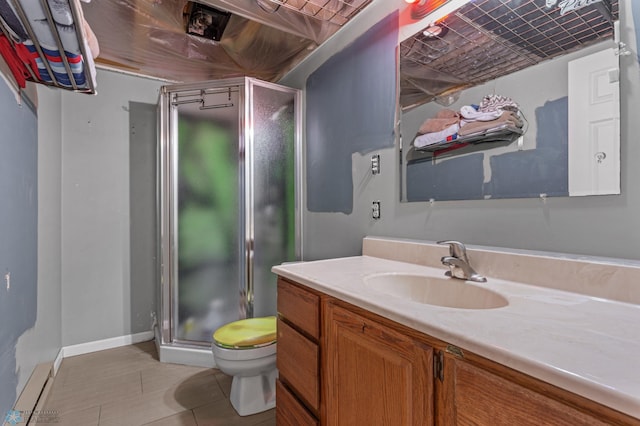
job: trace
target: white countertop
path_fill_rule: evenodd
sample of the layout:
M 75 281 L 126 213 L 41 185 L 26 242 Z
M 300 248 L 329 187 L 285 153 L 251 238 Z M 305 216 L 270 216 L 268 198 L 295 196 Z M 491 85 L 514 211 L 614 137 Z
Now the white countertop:
M 405 273 L 443 277 L 446 270 L 366 256 L 344 258 L 289 264 L 273 267 L 273 272 L 454 345 L 492 360 L 640 419 L 640 306 L 551 289 L 490 278 L 483 284 L 468 283 L 490 289 L 506 297 L 510 303 L 504 308 L 476 310 L 449 308 L 417 303 L 371 291 L 366 288 L 363 279 L 369 275 L 383 273 Z

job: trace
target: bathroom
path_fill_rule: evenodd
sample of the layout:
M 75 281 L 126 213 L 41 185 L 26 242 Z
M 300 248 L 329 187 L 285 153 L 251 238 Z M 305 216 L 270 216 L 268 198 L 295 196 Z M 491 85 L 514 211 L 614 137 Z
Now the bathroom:
M 131 208 L 134 203 L 152 202 L 132 186 L 136 174 L 146 172 L 129 161 L 137 147 L 130 146 L 130 112 L 131 104 L 155 105 L 162 81 L 98 70 L 98 96 L 88 96 L 38 87 L 38 113 L 32 129 L 37 131 L 37 144 L 21 157 L 11 151 L 6 137 L 2 137 L 2 157 L 13 162 L 11 169 L 3 163 L 0 171 L 12 170 L 12 175 L 2 174 L 2 193 L 28 192 L 16 170 L 29 167 L 37 172 L 37 192 L 31 192 L 30 217 L 25 219 L 25 212 L 0 221 L 2 275 L 8 291 L 2 293 L 3 336 L 0 354 L 2 415 L 9 410 L 23 389 L 36 365 L 57 360 L 62 347 L 69 355 L 77 345 L 94 350 L 105 349 L 98 343 L 113 340 L 123 345 L 132 335 L 150 339 L 158 289 L 151 271 L 133 267 L 155 260 L 143 237 L 153 230 L 130 227 L 136 212 Z M 400 203 L 400 168 L 392 136 L 390 145 L 373 150 L 362 147 L 362 141 L 353 141 L 352 157 L 345 159 L 353 177 L 346 205 L 323 209 L 323 200 L 309 208 L 309 193 L 305 193 L 303 224 L 303 251 L 305 261 L 361 255 L 363 237 L 371 235 L 435 241 L 446 239 L 460 240 L 466 244 L 640 260 L 640 236 L 637 230 L 637 218 L 640 213 L 640 172 L 632 160 L 640 157 L 640 148 L 635 142 L 640 126 L 633 112 L 640 110 L 640 77 L 634 21 L 640 20 L 640 8 L 634 0 L 621 1 L 621 15 L 626 21 L 623 39 L 634 54 L 620 59 L 620 194 L 607 196 L 530 198 Z M 404 1 L 377 1 L 282 79 L 278 83 L 303 90 L 314 71 L 389 14 L 407 9 Z M 25 261 L 8 256 L 20 252 L 7 242 L 20 236 L 30 238 L 32 256 Z M 21 109 L 10 89 L 2 82 L 2 108 Z M 17 303 L 9 296 L 30 279 L 37 284 Z M 371 176 L 371 154 L 380 154 L 381 175 Z M 381 201 L 381 219 L 371 219 L 371 201 Z M 333 169 L 320 170 L 320 176 L 332 175 Z M 389 74 L 386 83 L 395 85 L 395 75 Z M 28 279 L 18 272 L 21 268 L 32 274 Z M 21 228 L 23 219 L 31 221 L 28 229 Z M 3 121 L 3 129 L 12 125 Z

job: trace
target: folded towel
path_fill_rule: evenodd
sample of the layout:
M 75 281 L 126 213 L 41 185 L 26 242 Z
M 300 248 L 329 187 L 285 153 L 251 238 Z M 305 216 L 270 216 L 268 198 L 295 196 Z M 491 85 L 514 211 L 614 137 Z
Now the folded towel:
M 61 42 L 65 50 L 74 54 L 79 54 L 80 50 L 76 33 L 76 27 L 72 20 L 71 13 L 67 0 L 57 1 L 54 5 L 52 0 L 51 6 L 55 9 L 55 13 L 53 13 L 54 21 L 50 22 L 39 0 L 19 0 L 22 6 L 37 40 L 42 47 L 51 50 L 58 50 L 57 39 L 52 32 L 51 26 L 55 26 Z M 59 23 L 56 19 L 60 19 Z M 65 23 L 72 22 L 69 24 Z
M 89 49 L 93 58 L 97 58 L 100 53 L 99 44 L 97 39 L 93 31 L 85 19 L 83 17 L 83 26 L 86 36 L 86 43 L 89 47 Z
M 476 121 L 490 121 L 499 118 L 503 111 L 488 111 L 486 112 L 476 111 L 476 109 L 471 106 L 463 106 L 460 110 L 460 114 L 462 117 L 463 125 L 465 125 L 464 123 Z
M 23 43 L 14 43 L 14 49 L 16 54 L 20 58 L 24 65 L 28 66 L 31 70 L 35 78 L 38 79 L 40 78 L 38 66 L 36 61 L 28 47 Z M 29 78 L 30 81 L 32 78 Z
M 56 50 L 42 49 L 49 66 L 51 69 L 57 82 L 66 87 L 73 87 L 70 78 L 66 71 L 65 67 L 59 52 Z M 80 88 L 86 88 L 86 78 L 84 72 L 83 60 L 81 55 L 77 55 L 69 52 L 65 52 L 75 83 Z M 24 44 L 32 54 L 38 69 L 40 79 L 45 82 L 51 82 L 53 81 L 42 59 L 38 55 L 36 48 L 29 40 Z
M 513 111 L 518 111 L 518 104 L 508 97 L 494 94 L 486 95 L 482 100 L 479 106 L 478 111 L 483 112 L 500 111 L 504 111 L 508 110 Z
M 4 21 L 7 25 L 11 35 L 14 39 L 14 41 L 22 42 L 28 38 L 28 35 L 22 23 L 18 17 L 11 3 L 6 0 L 0 0 L 0 15 Z
M 8 39 L 2 34 L 0 34 L 0 56 L 4 59 L 20 88 L 26 88 L 26 79 L 30 79 L 30 75 L 28 69 L 18 56 Z
M 458 133 L 461 137 L 484 131 L 488 131 L 507 125 L 519 128 L 523 128 L 523 123 L 520 117 L 516 114 L 510 111 L 504 111 L 498 119 L 487 121 L 480 121 L 470 122 L 461 127 Z
M 455 140 L 457 137 L 457 133 L 460 127 L 457 123 L 456 123 L 441 131 L 428 133 L 419 136 L 415 138 L 413 143 L 414 147 L 418 148 L 422 148 L 428 146 L 433 145 L 450 140 Z
M 508 121 L 504 121 L 498 124 L 486 124 L 489 122 L 480 122 L 476 123 L 472 126 L 466 127 L 461 129 L 459 133 L 460 137 L 470 136 L 478 134 L 482 134 L 494 130 L 498 130 L 508 126 L 518 128 L 517 124 L 514 122 Z
M 425 120 L 419 129 L 419 133 L 423 134 L 442 131 L 454 124 L 458 123 L 459 119 L 459 114 L 452 110 L 447 109 L 439 110 L 435 117 Z
M 455 111 L 450 109 L 441 109 L 443 110 L 438 111 L 435 118 L 441 119 L 452 118 L 458 118 L 459 114 Z
M 67 0 L 48 0 L 49 7 L 53 18 L 56 23 L 66 26 L 70 26 L 74 24 L 73 17 L 70 6 Z

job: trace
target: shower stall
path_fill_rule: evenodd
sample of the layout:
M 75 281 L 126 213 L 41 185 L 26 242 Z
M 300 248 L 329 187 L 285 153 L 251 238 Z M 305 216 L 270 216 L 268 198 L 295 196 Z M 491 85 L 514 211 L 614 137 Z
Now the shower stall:
M 269 271 L 274 264 L 302 259 L 300 172 L 301 157 L 300 91 L 246 77 L 191 84 L 182 84 L 162 87 L 159 105 L 158 195 L 159 265 L 160 284 L 156 338 L 161 361 L 204 366 L 214 366 L 210 348 L 213 332 L 222 325 L 239 319 L 276 314 L 276 277 Z

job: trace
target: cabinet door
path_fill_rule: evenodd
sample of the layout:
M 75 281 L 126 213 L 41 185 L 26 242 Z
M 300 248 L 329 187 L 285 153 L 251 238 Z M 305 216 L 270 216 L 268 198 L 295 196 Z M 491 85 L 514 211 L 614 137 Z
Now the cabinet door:
M 550 397 L 527 388 L 453 356 L 447 356 L 444 362 L 444 381 L 437 385 L 442 387 L 437 404 L 443 409 L 439 411 L 438 424 L 450 426 L 456 425 L 501 426 L 538 426 L 549 425 L 558 426 L 595 425 L 602 426 L 610 424 Z
M 326 425 L 411 425 L 422 426 L 433 424 L 433 376 L 432 349 L 394 330 L 335 305 L 328 303 L 326 311 L 325 363 L 323 394 L 325 402 Z

